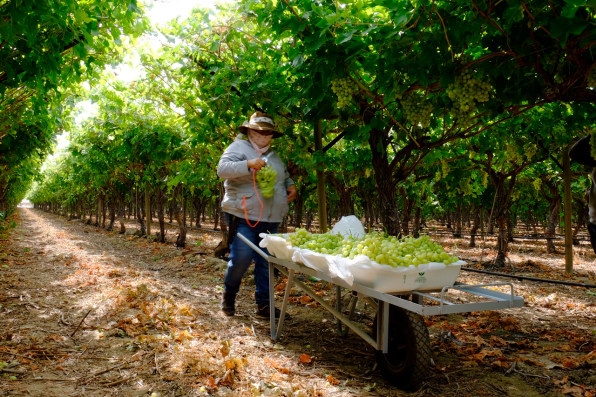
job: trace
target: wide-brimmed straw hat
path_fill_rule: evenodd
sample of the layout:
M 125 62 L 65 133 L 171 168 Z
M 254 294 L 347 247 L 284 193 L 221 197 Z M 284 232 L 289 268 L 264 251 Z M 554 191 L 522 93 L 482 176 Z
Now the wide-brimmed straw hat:
M 283 134 L 277 130 L 277 128 L 271 116 L 263 112 L 257 111 L 251 115 L 249 121 L 245 121 L 239 128 L 242 133 L 246 133 L 247 129 L 252 129 L 258 131 L 268 131 L 273 132 L 273 137 L 275 138 L 283 136 Z

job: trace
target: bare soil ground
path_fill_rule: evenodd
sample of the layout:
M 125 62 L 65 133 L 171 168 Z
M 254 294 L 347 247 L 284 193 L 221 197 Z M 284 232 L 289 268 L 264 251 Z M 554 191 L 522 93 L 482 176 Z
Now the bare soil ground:
M 500 277 L 463 270 L 457 281 L 474 284 L 508 280 L 526 301 L 523 308 L 426 317 L 434 363 L 431 375 L 418 391 L 407 393 L 388 384 L 377 367 L 373 348 L 351 331 L 347 336 L 337 335 L 334 317 L 296 289 L 291 298 L 289 308 L 291 315 L 278 342 L 270 339 L 269 322 L 254 316 L 252 279 L 247 275 L 240 296 L 236 317 L 226 317 L 218 310 L 225 263 L 211 255 L 221 236 L 209 229 L 190 230 L 188 249 L 178 250 L 171 244 L 157 244 L 127 233 L 123 235 L 32 209 L 20 209 L 14 218 L 18 226 L 0 237 L 0 395 L 13 396 L 469 396 L 561 396 L 588 397 L 596 395 L 596 257 L 586 241 L 575 247 L 573 274 L 565 274 L 563 248 L 556 254 L 546 254 L 544 241 L 526 240 L 513 243 L 509 266 L 502 270 L 511 274 L 565 281 L 568 285 Z M 479 241 L 479 248 L 467 248 L 467 240 L 454 240 L 444 234 L 440 241 L 448 251 L 466 260 L 472 268 L 484 269 L 478 264 L 493 258 L 492 243 Z M 355 309 L 364 327 L 370 327 L 373 317 L 364 302 Z M 332 297 L 336 289 L 312 280 L 309 285 L 324 297 Z M 589 287 L 568 284 L 585 282 Z M 278 288 L 282 290 L 284 279 L 280 278 Z M 169 239 L 176 240 L 173 227 Z

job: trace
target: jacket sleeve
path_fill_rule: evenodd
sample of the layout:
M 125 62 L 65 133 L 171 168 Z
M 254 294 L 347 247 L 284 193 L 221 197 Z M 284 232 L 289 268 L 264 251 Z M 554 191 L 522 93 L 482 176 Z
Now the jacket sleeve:
M 250 175 L 250 171 L 247 165 L 247 156 L 241 151 L 239 149 L 237 144 L 233 143 L 223 153 L 218 163 L 217 174 L 220 178 L 225 179 L 235 178 Z
M 285 175 L 285 184 L 286 190 L 289 186 L 294 185 L 296 185 L 295 184 L 291 177 L 290 179 L 289 173 L 287 169 L 287 168 L 284 169 Z

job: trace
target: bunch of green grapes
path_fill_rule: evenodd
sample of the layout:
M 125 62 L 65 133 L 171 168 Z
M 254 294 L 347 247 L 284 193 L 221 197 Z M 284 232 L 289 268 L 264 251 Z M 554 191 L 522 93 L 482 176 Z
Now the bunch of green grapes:
M 446 178 L 450 172 L 451 170 L 448 162 L 443 158 L 442 160 L 441 158 L 441 173 L 443 178 Z
M 343 242 L 343 237 L 338 234 L 325 233 L 321 234 L 313 234 L 302 228 L 297 228 L 295 232 L 287 235 L 287 241 L 289 241 L 293 247 L 308 249 L 315 252 L 326 254 L 337 254 L 342 246 Z
M 470 179 L 466 178 L 460 178 L 458 184 L 459 191 L 460 191 L 463 196 L 467 196 L 472 194 L 473 191 L 472 186 Z
M 419 125 L 425 128 L 429 126 L 431 121 L 431 117 L 433 110 L 433 106 L 429 101 L 425 101 L 423 97 L 419 94 L 411 93 L 400 101 L 406 119 L 414 125 Z
M 481 171 L 481 178 L 480 183 L 485 189 L 488 185 L 488 178 L 489 176 L 487 172 Z
M 443 263 L 448 265 L 459 260 L 455 257 L 450 255 L 444 251 L 443 247 L 438 244 L 433 242 L 428 236 L 422 236 L 418 238 L 409 237 L 402 239 L 390 236 L 384 236 L 379 233 L 368 233 L 361 239 L 344 240 L 341 255 L 352 259 L 357 255 L 365 255 L 375 262 L 395 267 L 406 267 L 412 265 L 418 265 L 433 262 Z
M 489 93 L 491 89 L 490 83 L 481 81 L 475 78 L 472 74 L 471 70 L 467 69 L 455 78 L 455 82 L 447 87 L 446 92 L 453 103 L 453 113 L 455 118 L 463 122 L 476 112 L 476 104 L 482 102 L 487 102 L 489 99 Z
M 340 108 L 347 107 L 350 103 L 352 99 L 352 95 L 357 92 L 357 88 L 353 82 L 350 78 L 340 78 L 332 80 L 331 85 L 332 91 L 337 95 L 338 99 L 337 105 L 339 109 Z
M 535 178 L 532 183 L 533 186 L 536 191 L 540 192 L 541 190 L 541 188 L 542 182 L 540 178 Z
M 516 145 L 509 143 L 506 146 L 506 159 L 511 162 L 514 163 L 520 163 L 524 160 L 523 159 Z
M 260 190 L 264 198 L 271 198 L 274 193 L 277 174 L 274 168 L 269 165 L 266 165 L 257 172 L 256 177 L 257 183 Z
M 596 68 L 592 68 L 589 73 L 587 79 L 587 86 L 589 87 L 596 88 Z
M 430 240 L 428 236 L 417 238 L 410 237 L 402 239 L 396 237 L 386 236 L 376 232 L 368 233 L 361 238 L 349 237 L 345 238 L 339 235 L 329 233 L 319 234 L 313 234 L 299 227 L 294 233 L 288 234 L 286 238 L 292 246 L 311 250 L 319 253 L 336 255 L 347 258 L 353 259 L 358 255 L 364 255 L 376 262 L 394 267 L 416 265 L 432 262 L 451 264 L 459 259 L 446 253 L 442 246 Z
M 528 143 L 524 145 L 523 151 L 525 156 L 527 160 L 532 160 L 532 159 L 536 154 L 538 150 L 538 148 L 536 144 L 532 143 Z
M 593 129 L 590 133 L 590 143 L 591 157 L 594 159 L 596 159 L 596 131 L 594 130 Z

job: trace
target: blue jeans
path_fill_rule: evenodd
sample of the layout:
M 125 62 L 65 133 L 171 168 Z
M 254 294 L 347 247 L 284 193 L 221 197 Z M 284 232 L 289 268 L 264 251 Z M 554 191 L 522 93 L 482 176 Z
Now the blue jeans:
M 224 293 L 236 295 L 238 293 L 241 283 L 243 277 L 253 261 L 255 265 L 254 271 L 255 289 L 255 300 L 258 306 L 262 307 L 269 304 L 269 265 L 267 261 L 257 253 L 243 241 L 235 235 L 230 248 L 229 260 L 224 279 Z M 277 233 L 279 225 L 278 223 L 259 222 L 254 228 L 248 225 L 245 219 L 237 218 L 238 225 L 236 233 L 241 234 L 257 246 L 261 239 L 259 233 Z M 228 224 L 230 224 L 228 214 L 226 214 Z M 267 249 L 263 249 L 264 252 L 268 253 Z M 256 223 L 251 220 L 251 224 Z

